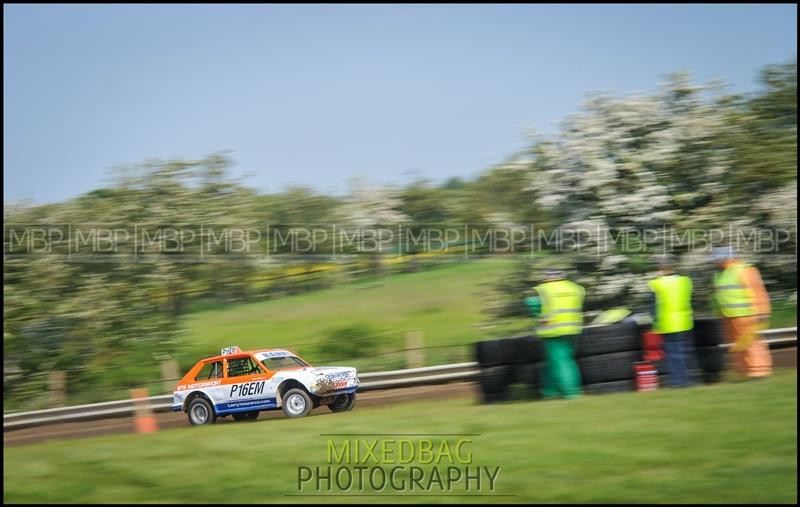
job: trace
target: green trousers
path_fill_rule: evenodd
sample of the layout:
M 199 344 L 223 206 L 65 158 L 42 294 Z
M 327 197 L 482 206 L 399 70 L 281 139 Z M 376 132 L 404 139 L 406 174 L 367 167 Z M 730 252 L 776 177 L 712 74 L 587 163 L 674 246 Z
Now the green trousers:
M 546 337 L 542 341 L 545 347 L 546 363 L 541 373 L 541 381 L 540 390 L 542 397 L 546 399 L 561 396 L 572 398 L 579 396 L 582 392 L 580 371 L 575 359 L 573 342 L 576 336 Z

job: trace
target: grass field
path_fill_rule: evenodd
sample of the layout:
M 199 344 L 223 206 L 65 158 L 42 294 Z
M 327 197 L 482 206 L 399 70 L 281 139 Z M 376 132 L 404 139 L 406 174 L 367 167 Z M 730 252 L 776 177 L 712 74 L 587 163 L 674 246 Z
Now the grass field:
M 112 436 L 8 448 L 4 450 L 4 502 L 105 502 L 278 503 L 316 500 L 298 496 L 298 466 L 327 466 L 326 447 L 330 438 L 340 447 L 346 437 L 328 437 L 322 433 L 473 433 L 469 447 L 474 465 L 500 466 L 495 491 L 465 491 L 462 487 L 441 496 L 359 496 L 334 497 L 341 494 L 362 494 L 357 490 L 326 494 L 325 502 L 476 502 L 797 503 L 797 370 L 782 369 L 772 379 L 749 383 L 727 383 L 684 390 L 587 396 L 572 401 L 518 402 L 479 407 L 470 397 L 439 402 L 420 402 L 291 420 L 282 419 L 171 430 L 149 435 Z M 408 437 L 412 440 L 430 438 L 437 447 L 443 437 Z M 454 493 L 510 496 L 455 497 Z M 314 486 L 304 485 L 303 494 L 318 494 Z M 397 491 L 366 491 L 362 493 L 384 495 Z
M 774 328 L 791 327 L 797 327 L 797 304 L 789 301 L 772 301 L 772 312 L 770 320 L 770 327 Z
M 345 326 L 366 325 L 372 330 L 381 356 L 368 359 L 353 365 L 376 370 L 404 366 L 403 355 L 386 352 L 405 349 L 405 331 L 418 330 L 424 332 L 424 346 L 443 347 L 426 351 L 427 364 L 438 364 L 468 359 L 468 348 L 443 346 L 468 344 L 486 337 L 486 332 L 479 327 L 491 317 L 485 313 L 486 299 L 490 291 L 488 284 L 504 274 L 511 264 L 504 259 L 489 259 L 481 261 L 442 266 L 421 273 L 394 275 L 275 300 L 236 305 L 221 309 L 192 313 L 184 318 L 184 334 L 187 345 L 182 362 L 194 363 L 198 358 L 216 353 L 222 346 L 236 344 L 243 348 L 289 347 L 313 361 L 332 359 L 320 344 L 334 330 Z

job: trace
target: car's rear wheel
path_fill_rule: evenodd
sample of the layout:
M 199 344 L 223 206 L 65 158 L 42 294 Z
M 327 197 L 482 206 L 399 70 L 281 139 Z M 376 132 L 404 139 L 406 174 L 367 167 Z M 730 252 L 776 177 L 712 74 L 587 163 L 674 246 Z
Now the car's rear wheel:
M 285 392 L 282 399 L 283 410 L 288 417 L 292 418 L 305 416 L 312 410 L 313 406 L 312 400 L 304 390 L 297 388 L 293 388 Z
M 212 406 L 209 401 L 201 397 L 195 397 L 189 404 L 187 411 L 188 418 L 191 425 L 200 425 L 213 424 L 216 419 L 216 415 Z
M 354 392 L 350 394 L 343 394 L 336 396 L 332 402 L 328 406 L 332 412 L 340 412 L 349 411 L 353 409 L 355 405 L 356 396 Z
M 231 415 L 235 421 L 249 421 L 257 419 L 259 412 L 257 411 L 248 411 L 250 412 L 235 413 Z

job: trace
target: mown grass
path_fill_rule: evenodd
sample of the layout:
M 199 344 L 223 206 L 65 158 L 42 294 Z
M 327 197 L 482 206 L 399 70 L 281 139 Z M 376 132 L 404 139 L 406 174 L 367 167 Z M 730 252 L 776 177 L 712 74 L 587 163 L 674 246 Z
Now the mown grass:
M 469 359 L 468 347 L 448 347 L 452 345 L 465 345 L 486 337 L 486 332 L 480 327 L 492 318 L 486 311 L 488 298 L 491 291 L 489 284 L 505 274 L 511 263 L 503 259 L 490 259 L 438 267 L 419 273 L 394 275 L 342 285 L 328 289 L 272 300 L 236 305 L 225 308 L 191 313 L 183 319 L 185 349 L 181 355 L 182 363 L 192 364 L 199 358 L 218 353 L 220 347 L 236 344 L 243 348 L 289 347 L 312 361 L 344 360 L 353 363 L 355 358 L 332 357 L 321 344 L 335 329 L 352 326 L 364 326 L 370 330 L 379 355 L 355 362 L 355 366 L 376 370 L 405 366 L 402 353 L 390 353 L 405 349 L 405 333 L 416 329 L 423 333 L 424 346 L 433 348 L 426 351 L 425 358 L 427 364 L 438 364 Z
M 484 502 L 655 503 L 797 503 L 797 410 L 796 369 L 779 370 L 772 379 L 749 383 L 728 383 L 681 390 L 587 396 L 570 401 L 522 402 L 480 406 L 471 397 L 363 409 L 343 414 L 326 414 L 298 420 L 276 419 L 256 422 L 170 430 L 148 435 L 122 435 L 8 448 L 4 450 L 4 502 L 108 502 L 279 503 L 308 501 L 477 503 Z M 389 496 L 334 496 L 341 494 L 394 494 L 398 491 L 332 491 L 323 498 L 295 496 L 299 494 L 318 494 L 313 485 L 298 489 L 298 466 L 326 466 L 327 441 L 332 438 L 339 447 L 347 437 L 325 437 L 322 433 L 471 433 L 472 465 L 501 466 L 495 491 L 464 491 L 463 484 L 443 496 L 414 497 L 420 492 Z M 407 437 L 414 441 L 429 438 L 438 446 L 443 437 Z M 511 496 L 454 497 L 455 493 Z M 452 444 L 460 437 L 447 437 Z
M 772 312 L 770 320 L 770 327 L 774 328 L 793 327 L 797 327 L 797 306 L 796 302 L 790 301 L 772 301 Z

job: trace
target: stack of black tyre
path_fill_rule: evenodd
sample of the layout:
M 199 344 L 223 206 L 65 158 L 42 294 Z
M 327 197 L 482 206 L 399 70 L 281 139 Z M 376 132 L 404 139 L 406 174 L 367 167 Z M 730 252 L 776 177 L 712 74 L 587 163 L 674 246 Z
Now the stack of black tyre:
M 573 345 L 579 365 L 584 391 L 588 393 L 602 393 L 632 391 L 636 388 L 634 363 L 644 360 L 641 337 L 648 327 L 639 325 L 632 319 L 610 325 L 585 327 L 581 336 L 573 338 Z M 481 367 L 479 382 L 484 402 L 489 403 L 508 400 L 510 396 L 510 387 L 519 384 L 525 387 L 526 398 L 537 398 L 545 358 L 542 340 L 533 336 L 518 337 L 483 341 L 475 344 L 475 359 Z M 695 320 L 694 341 L 694 355 L 688 358 L 689 368 L 697 372 L 700 381 L 708 383 L 718 381 L 725 368 L 725 350 L 719 346 L 722 336 L 719 319 L 699 318 Z M 655 362 L 661 385 L 669 381 L 668 367 L 665 360 Z
M 533 336 L 522 336 L 511 338 L 483 341 L 475 343 L 475 357 L 481 368 L 479 380 L 484 403 L 508 400 L 510 395 L 509 387 L 514 384 L 521 384 L 528 390 L 531 396 L 536 397 L 538 390 L 540 374 L 544 358 L 543 346 L 541 340 Z
M 716 318 L 696 318 L 694 322 L 694 350 L 701 381 L 705 383 L 712 383 L 720 381 L 722 374 L 726 368 L 726 350 L 720 346 L 724 341 L 721 320 Z
M 634 363 L 643 361 L 642 336 L 642 328 L 633 319 L 610 325 L 585 327 L 577 345 L 576 352 L 585 393 L 603 393 L 635 390 L 635 376 Z

